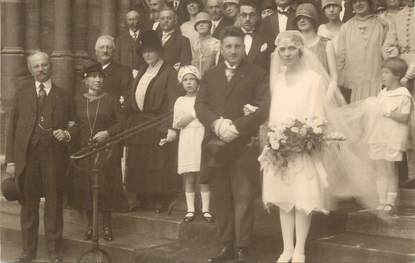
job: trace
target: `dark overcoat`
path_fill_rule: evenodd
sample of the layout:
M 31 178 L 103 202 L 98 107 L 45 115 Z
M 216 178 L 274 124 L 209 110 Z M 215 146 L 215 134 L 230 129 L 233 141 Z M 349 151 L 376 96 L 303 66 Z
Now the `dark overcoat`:
M 15 163 L 15 171 L 17 187 L 22 191 L 20 188 L 22 184 L 21 179 L 22 174 L 26 166 L 28 150 L 32 135 L 37 124 L 37 94 L 34 79 L 30 81 L 24 82 L 18 89 L 15 95 L 9 118 L 7 133 L 6 148 L 6 163 Z M 45 114 L 49 122 L 47 126 L 53 130 L 60 129 L 66 130 L 69 118 L 70 110 L 69 96 L 61 89 L 52 83 L 52 87 L 48 95 L 50 102 L 50 107 L 47 107 Z M 54 153 L 50 162 L 56 170 L 54 175 L 65 174 L 65 163 L 67 159 L 66 143 L 57 141 L 50 132 L 47 143 Z
M 189 39 L 181 35 L 180 31 L 176 29 L 171 36 L 163 46 L 163 57 L 164 61 L 172 66 L 176 64 L 176 63 L 180 63 L 181 66 L 186 65 L 190 65 L 192 58 L 191 47 Z M 162 32 L 160 30 L 159 34 L 161 39 Z

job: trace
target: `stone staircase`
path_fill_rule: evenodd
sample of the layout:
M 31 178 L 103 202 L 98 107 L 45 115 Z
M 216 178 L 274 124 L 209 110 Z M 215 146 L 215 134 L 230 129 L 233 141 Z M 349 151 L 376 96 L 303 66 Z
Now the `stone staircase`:
M 216 236 L 216 224 L 207 224 L 199 218 L 190 224 L 182 223 L 183 211 L 174 211 L 170 216 L 146 211 L 127 213 L 115 213 L 112 218 L 113 224 L 114 239 L 111 243 L 100 240 L 101 245 L 111 256 L 112 262 L 117 263 L 143 262 L 148 263 L 205 263 L 207 258 L 217 253 L 220 245 Z M 256 263 L 273 263 L 282 250 L 282 245 L 277 210 L 270 215 L 265 212 L 259 199 L 255 207 L 255 215 L 254 238 L 251 251 Z M 20 254 L 20 227 L 19 220 L 20 208 L 18 203 L 0 200 L 0 221 L 1 249 L 0 262 L 10 262 Z M 91 243 L 83 240 L 83 234 L 85 230 L 86 220 L 84 215 L 75 210 L 67 208 L 64 212 L 64 231 L 63 254 L 65 263 L 76 262 L 77 258 L 86 250 L 91 247 Z M 310 239 L 315 239 L 334 234 L 344 232 L 347 216 L 347 212 L 356 208 L 347 204 L 343 209 L 328 216 L 320 215 L 314 215 Z M 38 259 L 33 262 L 48 262 L 43 227 L 43 209 L 41 204 L 40 213 L 41 221 L 39 235 Z
M 362 210 L 349 213 L 347 218 L 346 231 L 340 234 L 321 238 L 311 242 L 308 250 L 309 254 L 310 263 L 415 263 L 415 190 L 405 189 L 400 189 L 400 204 L 395 215 L 389 216 L 378 216 L 372 211 Z

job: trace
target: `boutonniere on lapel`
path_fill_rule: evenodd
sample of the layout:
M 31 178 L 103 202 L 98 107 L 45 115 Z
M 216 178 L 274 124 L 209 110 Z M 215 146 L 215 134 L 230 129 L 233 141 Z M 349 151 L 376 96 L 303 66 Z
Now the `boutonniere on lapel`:
M 267 43 L 263 43 L 260 48 L 260 51 L 261 53 L 267 50 L 268 46 Z

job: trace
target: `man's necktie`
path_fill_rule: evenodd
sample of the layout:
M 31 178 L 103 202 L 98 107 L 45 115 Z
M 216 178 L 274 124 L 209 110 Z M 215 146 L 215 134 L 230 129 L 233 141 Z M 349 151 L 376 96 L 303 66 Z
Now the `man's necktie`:
M 213 34 L 217 26 L 218 25 L 214 22 L 212 22 L 211 30 L 211 34 Z
M 228 67 L 227 67 L 225 71 L 225 74 L 228 82 L 230 82 L 234 76 L 235 74 L 236 69 Z
M 171 33 L 164 33 L 163 31 L 162 38 L 162 46 L 166 45 L 165 44 L 169 39 L 171 35 Z
M 39 89 L 38 96 L 38 100 L 39 106 L 43 106 L 46 95 L 47 95 L 45 89 L 43 88 L 45 88 L 42 82 L 38 87 Z
M 138 32 L 136 31 L 134 32 L 133 33 L 133 39 L 136 40 L 137 40 L 138 36 Z

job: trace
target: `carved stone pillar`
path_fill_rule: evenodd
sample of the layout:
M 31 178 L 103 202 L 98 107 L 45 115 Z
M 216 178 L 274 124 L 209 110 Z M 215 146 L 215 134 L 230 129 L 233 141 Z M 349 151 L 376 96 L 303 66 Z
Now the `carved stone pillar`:
M 41 11 L 40 0 L 26 0 L 26 11 L 25 15 L 26 19 L 25 28 L 25 40 L 26 53 L 32 53 L 33 51 L 40 50 L 41 24 Z
M 101 32 L 100 30 L 101 35 L 110 35 L 114 37 L 115 37 L 117 32 L 116 13 L 117 15 L 116 6 L 116 2 L 113 0 L 101 0 Z
M 73 92 L 73 62 L 71 48 L 71 0 L 55 0 L 55 6 L 54 10 L 55 16 L 54 45 L 54 50 L 51 57 L 53 65 L 53 71 L 52 76 L 55 83 L 62 88 L 71 93 Z
M 5 125 L 7 121 L 7 117 L 11 104 L 12 99 L 15 93 L 17 86 L 17 77 L 27 74 L 27 70 L 24 53 L 24 26 L 25 22 L 24 17 L 24 0 L 16 0 L 12 1 L 1 1 L 1 14 L 3 23 L 2 28 L 4 30 L 2 42 L 1 57 L 1 76 L 0 105 L 0 141 L 1 147 L 0 151 L 1 155 L 4 153 L 5 141 Z
M 131 4 L 130 0 L 119 0 L 119 8 L 118 17 L 118 33 L 122 32 L 126 27 L 126 22 L 125 24 L 126 19 L 126 15 L 131 9 Z
M 74 53 L 74 61 L 75 77 L 74 88 L 78 90 L 74 92 L 78 92 L 81 85 L 81 72 L 90 59 L 88 57 L 88 11 L 88 1 L 84 0 L 73 0 L 72 13 L 73 17 L 72 26 L 73 24 L 72 39 L 72 45 Z

